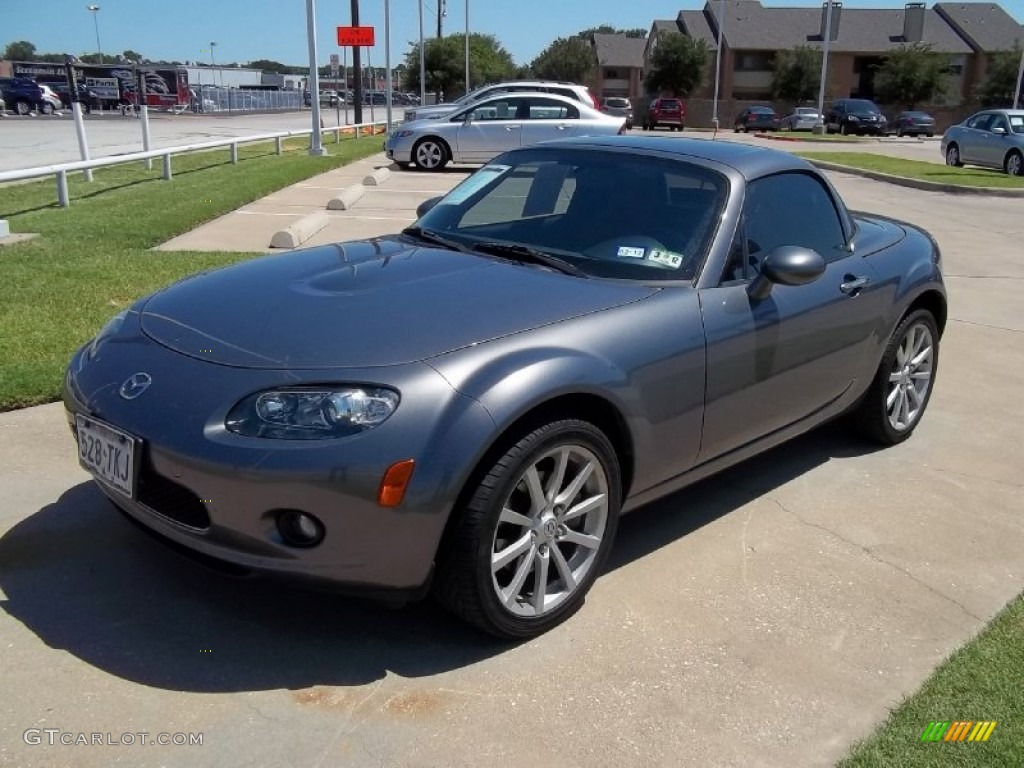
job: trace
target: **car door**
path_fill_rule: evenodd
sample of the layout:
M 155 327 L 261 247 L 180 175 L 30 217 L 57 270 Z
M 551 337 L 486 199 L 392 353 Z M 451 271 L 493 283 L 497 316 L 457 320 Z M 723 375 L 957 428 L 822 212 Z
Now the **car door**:
M 968 120 L 962 132 L 960 146 L 960 157 L 962 162 L 979 164 L 983 163 L 984 149 L 990 123 L 993 117 L 993 113 L 981 113 Z
M 520 115 L 523 119 L 521 134 L 521 146 L 525 146 L 551 140 L 577 135 L 580 124 L 580 113 L 577 107 L 552 98 L 529 97 L 521 107 Z
M 707 395 L 700 461 L 710 460 L 811 416 L 847 393 L 866 370 L 873 370 L 871 356 L 884 305 L 881 290 L 870 263 L 846 246 L 851 234 L 830 189 L 810 172 L 784 172 L 753 181 L 746 189 L 743 212 L 728 264 L 717 287 L 699 291 L 707 339 Z M 828 264 L 822 277 L 804 286 L 774 285 L 768 297 L 759 301 L 749 297 L 748 286 L 759 270 L 760 262 L 773 248 L 786 245 L 812 248 L 822 255 Z
M 979 162 L 989 167 L 1002 168 L 1005 155 L 1011 145 L 1011 135 L 1010 125 L 1005 115 L 998 113 L 993 113 L 988 123 L 988 127 L 981 139 L 979 150 Z M 1002 128 L 1002 133 L 997 132 L 998 128 Z
M 480 102 L 462 114 L 469 116 L 458 128 L 456 135 L 456 147 L 459 161 L 472 163 L 477 162 L 485 162 L 501 153 L 521 146 L 522 121 L 517 116 L 521 104 L 528 100 L 521 97 L 508 94 L 503 94 Z M 460 116 L 454 120 L 463 120 Z

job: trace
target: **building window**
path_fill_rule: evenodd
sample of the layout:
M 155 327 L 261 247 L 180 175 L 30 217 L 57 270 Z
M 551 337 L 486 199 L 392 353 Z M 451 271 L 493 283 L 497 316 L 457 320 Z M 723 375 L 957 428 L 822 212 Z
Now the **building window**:
M 765 71 L 772 70 L 774 66 L 774 58 L 772 53 L 737 53 L 735 56 L 735 63 L 734 67 L 735 71 Z
M 604 74 L 604 79 L 620 79 L 620 72 L 616 69 L 605 69 Z

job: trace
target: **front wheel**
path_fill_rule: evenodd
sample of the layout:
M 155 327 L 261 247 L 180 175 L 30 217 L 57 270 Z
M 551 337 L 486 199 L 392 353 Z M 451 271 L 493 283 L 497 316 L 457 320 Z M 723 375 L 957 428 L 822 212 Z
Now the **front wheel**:
M 477 482 L 467 505 L 453 513 L 460 515 L 439 556 L 434 591 L 439 602 L 468 622 L 503 639 L 525 639 L 543 634 L 579 609 L 606 559 L 616 532 L 621 492 L 620 470 L 614 449 L 602 431 L 586 421 L 567 419 L 546 424 L 526 434 L 502 455 Z
M 893 333 L 868 391 L 852 415 L 855 428 L 865 437 L 884 444 L 893 445 L 908 439 L 921 420 L 931 396 L 939 358 L 939 334 L 935 319 L 929 311 L 921 309 L 913 312 L 904 318 Z
M 962 167 L 963 164 L 960 155 L 959 149 L 957 144 L 951 143 L 947 148 L 945 156 L 946 164 L 953 167 Z
M 1004 161 L 1004 170 L 1008 175 L 1019 176 L 1024 175 L 1024 156 L 1018 151 L 1014 150 L 1007 155 Z
M 32 110 L 32 105 L 28 102 L 23 100 L 19 100 L 15 102 L 15 112 L 19 115 L 28 115 Z
M 413 157 L 416 164 L 419 169 L 430 172 L 437 172 L 442 170 L 448 161 L 447 149 L 439 140 L 431 138 L 420 139 L 413 149 Z

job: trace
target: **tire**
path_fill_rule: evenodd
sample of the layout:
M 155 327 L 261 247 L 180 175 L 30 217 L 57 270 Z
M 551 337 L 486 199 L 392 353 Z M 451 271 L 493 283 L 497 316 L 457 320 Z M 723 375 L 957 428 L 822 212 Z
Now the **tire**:
M 898 127 L 896 133 L 897 137 L 901 138 L 905 136 L 904 131 L 902 127 Z
M 960 156 L 958 145 L 955 142 L 948 145 L 945 156 L 946 165 L 954 167 L 962 167 L 963 163 Z
M 888 445 L 895 445 L 909 438 L 920 422 L 932 394 L 939 360 L 939 333 L 933 316 L 928 310 L 920 309 L 908 314 L 899 324 L 890 339 L 875 375 L 865 395 L 852 414 L 854 428 L 864 437 Z M 908 352 L 912 354 L 909 360 L 904 359 Z
M 1024 176 L 1024 157 L 1019 150 L 1013 150 L 1009 152 L 1004 160 L 1003 167 L 1004 171 L 1009 175 L 1018 176 Z
M 49 115 L 53 114 L 55 110 L 51 104 L 44 102 L 39 110 L 45 115 Z
M 23 100 L 19 100 L 15 102 L 15 110 L 16 114 L 24 116 L 29 114 L 32 110 L 32 105 L 28 102 Z
M 447 148 L 442 141 L 431 137 L 420 139 L 413 147 L 412 156 L 419 170 L 430 172 L 439 172 L 447 165 L 449 158 Z
M 931 138 L 935 135 L 932 133 L 927 133 L 925 134 L 927 138 Z
M 841 135 L 846 136 L 850 135 L 850 130 L 848 125 L 841 122 L 839 131 Z
M 493 464 L 471 491 L 468 504 L 452 513 L 459 515 L 439 555 L 433 590 L 437 601 L 473 626 L 504 639 L 526 639 L 545 633 L 578 610 L 607 558 L 616 531 L 621 493 L 620 470 L 614 449 L 605 435 L 596 426 L 573 418 L 546 424 L 524 435 Z M 534 587 L 539 572 L 545 574 L 546 590 L 538 595 Z M 562 517 L 582 507 L 588 507 L 573 518 Z M 555 482 L 561 461 L 565 462 L 559 482 Z M 497 569 L 491 566 L 496 554 L 502 562 Z M 536 478 L 533 492 L 529 491 L 530 477 Z

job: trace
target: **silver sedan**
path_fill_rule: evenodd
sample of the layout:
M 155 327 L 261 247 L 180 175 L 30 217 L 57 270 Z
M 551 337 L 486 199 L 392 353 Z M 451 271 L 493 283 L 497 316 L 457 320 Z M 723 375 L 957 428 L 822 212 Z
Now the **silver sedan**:
M 805 108 L 799 107 L 794 109 L 780 120 L 780 129 L 786 131 L 809 130 L 813 130 L 814 126 L 820 123 L 822 119 L 816 108 Z
M 950 127 L 942 137 L 941 150 L 948 166 L 958 166 L 968 164 L 1000 169 L 1010 175 L 1024 176 L 1024 110 L 986 110 L 974 114 L 958 125 Z
M 440 119 L 420 120 L 403 124 L 394 129 L 385 143 L 386 155 L 404 169 L 414 163 L 420 170 L 439 171 L 449 163 L 483 163 L 508 150 L 556 139 L 577 136 L 608 136 L 625 133 L 624 117 L 606 115 L 577 101 L 556 94 L 538 93 L 504 93 L 474 103 Z

